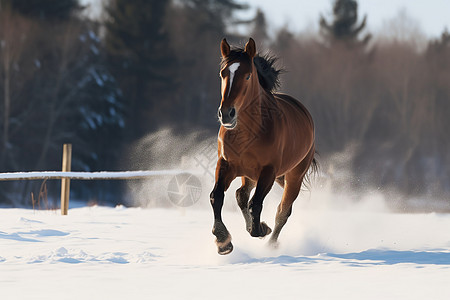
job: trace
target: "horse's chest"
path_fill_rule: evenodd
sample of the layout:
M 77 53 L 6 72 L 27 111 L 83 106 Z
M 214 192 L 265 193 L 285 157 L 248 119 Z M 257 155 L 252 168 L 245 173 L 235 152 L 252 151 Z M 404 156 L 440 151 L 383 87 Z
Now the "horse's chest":
M 243 134 L 236 131 L 227 131 L 220 135 L 219 136 L 219 144 L 221 156 L 235 167 L 237 172 L 237 176 L 244 176 L 257 179 L 262 167 L 267 164 L 273 162 L 265 157 L 269 155 L 266 143 L 258 135 L 252 135 L 247 133 Z
M 240 157 L 241 155 L 249 150 L 253 147 L 256 141 L 256 136 L 249 134 L 243 134 L 237 131 L 227 131 L 224 135 L 222 145 L 222 152 L 225 157 L 233 158 Z

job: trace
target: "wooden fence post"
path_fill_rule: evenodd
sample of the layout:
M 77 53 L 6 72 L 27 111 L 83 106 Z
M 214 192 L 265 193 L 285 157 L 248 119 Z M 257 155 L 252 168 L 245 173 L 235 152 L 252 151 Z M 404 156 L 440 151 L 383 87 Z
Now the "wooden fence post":
M 63 215 L 67 215 L 68 213 L 69 202 L 70 190 L 70 178 L 64 178 L 62 179 L 61 180 L 61 214 Z M 63 172 L 70 172 L 71 170 L 72 148 L 72 144 L 64 144 L 63 148 L 62 169 Z

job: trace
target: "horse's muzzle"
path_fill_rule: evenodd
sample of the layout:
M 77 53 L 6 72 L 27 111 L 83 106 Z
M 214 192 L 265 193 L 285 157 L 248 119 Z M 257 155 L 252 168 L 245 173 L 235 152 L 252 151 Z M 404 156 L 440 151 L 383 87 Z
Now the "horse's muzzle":
M 227 129 L 233 129 L 236 127 L 237 123 L 237 113 L 235 107 L 230 107 L 232 108 L 219 108 L 218 113 L 218 117 L 220 121 L 222 126 L 223 126 Z

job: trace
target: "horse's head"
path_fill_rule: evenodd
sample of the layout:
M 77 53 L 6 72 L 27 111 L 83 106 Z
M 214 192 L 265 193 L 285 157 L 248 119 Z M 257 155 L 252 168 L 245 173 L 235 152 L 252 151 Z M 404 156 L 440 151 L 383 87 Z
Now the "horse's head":
M 253 59 L 256 54 L 256 46 L 254 41 L 251 37 L 246 44 L 244 50 L 231 50 L 229 45 L 225 39 L 222 40 L 221 45 L 222 63 L 221 65 L 220 76 L 222 80 L 221 87 L 222 98 L 218 112 L 218 116 L 222 126 L 230 130 L 236 127 L 239 110 L 243 105 L 247 94 L 252 90 L 249 88 L 252 81 L 251 78 L 258 75 L 251 73 L 255 72 L 253 66 Z

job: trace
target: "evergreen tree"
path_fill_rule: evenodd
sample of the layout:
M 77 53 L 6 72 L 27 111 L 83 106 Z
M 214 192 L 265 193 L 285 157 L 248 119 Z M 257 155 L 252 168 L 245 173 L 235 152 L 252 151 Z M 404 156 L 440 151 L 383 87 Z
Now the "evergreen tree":
M 226 35 L 227 29 L 227 24 L 235 23 L 234 18 L 234 11 L 246 9 L 247 5 L 228 0 L 180 0 L 181 3 L 173 4 L 169 10 L 168 23 L 171 43 L 177 60 L 177 68 L 175 75 L 177 82 L 177 88 L 173 91 L 172 95 L 178 109 L 175 113 L 177 117 L 175 125 L 184 125 L 205 127 L 210 129 L 217 124 L 216 114 L 218 102 L 211 99 L 217 99 L 220 89 L 220 82 L 215 74 L 218 74 L 218 65 L 220 61 L 220 53 L 217 48 L 221 40 L 226 36 L 229 40 L 233 40 L 233 35 Z
M 60 168 L 59 158 L 62 144 L 69 142 L 74 144 L 73 170 L 102 170 L 114 168 L 123 120 L 121 98 L 114 79 L 105 67 L 103 46 L 98 35 L 98 25 L 90 21 L 73 18 L 51 22 L 43 22 L 39 19 L 24 16 L 7 9 L 0 11 L 0 39 L 2 43 L 0 50 L 0 130 L 0 171 L 54 170 Z M 29 204 L 30 191 L 37 188 L 35 182 L 16 182 L 8 187 L 0 187 L 0 201 L 4 200 L 1 193 L 11 191 L 11 198 L 18 200 L 22 196 L 23 204 Z
M 322 15 L 320 19 L 320 25 L 321 31 L 327 40 L 328 39 L 331 43 L 342 42 L 350 46 L 365 46 L 372 36 L 368 34 L 361 40 L 359 39 L 359 35 L 365 27 L 366 25 L 367 16 L 364 17 L 361 23 L 357 26 L 358 18 L 358 5 L 356 0 L 335 0 L 333 8 L 333 19 L 331 23 L 328 23 Z
M 445 28 L 441 35 L 442 36 L 438 39 L 430 41 L 428 45 L 427 54 L 430 55 L 443 52 L 450 51 L 450 34 L 447 28 Z
M 168 105 L 171 100 L 167 94 L 173 90 L 173 71 L 174 57 L 170 48 L 168 36 L 165 26 L 165 18 L 170 0 L 111 0 L 106 4 L 107 19 L 105 23 L 106 33 L 106 47 L 108 54 L 108 64 L 117 80 L 127 102 L 127 114 L 126 124 L 129 138 L 134 139 L 139 137 L 158 126 L 162 116 L 158 107 L 162 105 Z
M 272 48 L 279 52 L 282 52 L 292 47 L 295 43 L 296 42 L 294 34 L 290 31 L 289 30 L 288 28 L 284 27 L 279 30 L 277 34 L 273 43 Z
M 185 5 L 201 13 L 206 13 L 209 17 L 209 25 L 218 28 L 225 29 L 227 20 L 231 20 L 234 12 L 238 10 L 248 9 L 248 4 L 240 4 L 233 0 L 181 0 Z
M 54 20 L 65 20 L 69 18 L 74 12 L 80 11 L 82 7 L 80 5 L 78 0 L 0 0 L 0 5 L 3 10 L 8 8 L 26 17 L 39 18 L 37 19 L 53 21 Z

